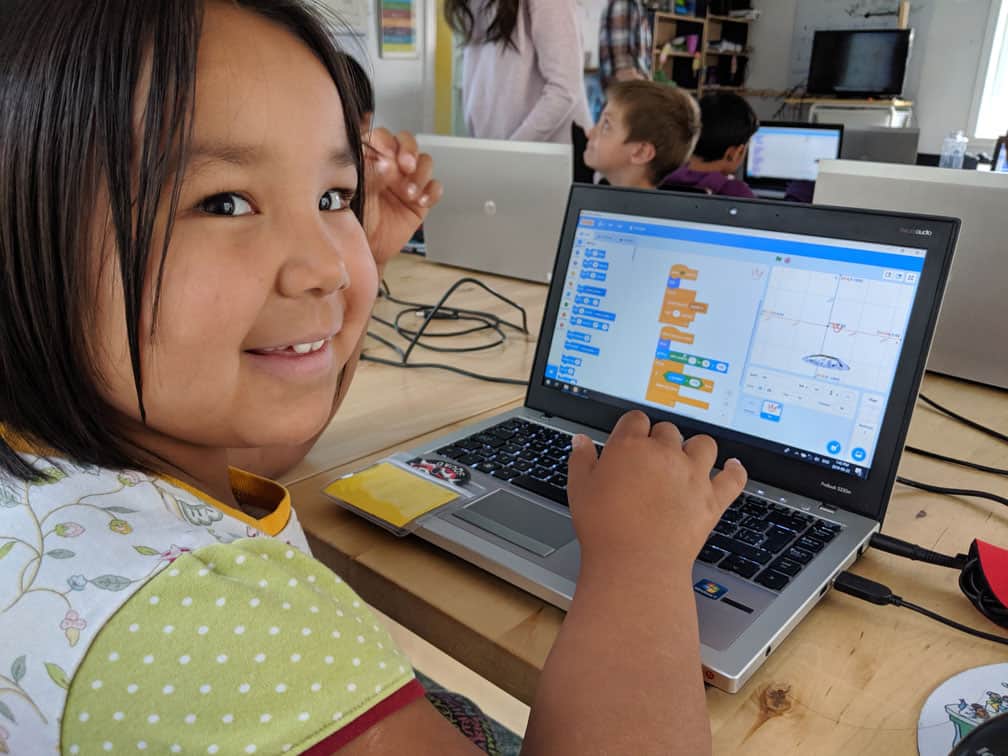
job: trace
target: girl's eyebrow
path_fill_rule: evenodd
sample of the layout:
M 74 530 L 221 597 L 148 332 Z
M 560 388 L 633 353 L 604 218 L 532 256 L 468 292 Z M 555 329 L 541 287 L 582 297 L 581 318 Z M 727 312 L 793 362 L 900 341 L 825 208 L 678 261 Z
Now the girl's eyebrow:
M 223 162 L 242 167 L 251 166 L 262 162 L 269 157 L 269 150 L 256 145 L 214 141 L 194 143 L 189 151 L 189 163 Z M 356 163 L 352 152 L 347 147 L 337 147 L 332 150 L 329 156 L 329 161 L 337 168 L 355 167 Z

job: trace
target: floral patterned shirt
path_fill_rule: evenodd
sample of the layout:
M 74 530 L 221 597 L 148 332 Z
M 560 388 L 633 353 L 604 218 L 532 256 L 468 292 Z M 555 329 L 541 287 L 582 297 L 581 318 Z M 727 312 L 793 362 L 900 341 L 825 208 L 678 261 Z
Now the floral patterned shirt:
M 214 500 L 178 481 L 130 471 L 114 471 L 24 455 L 47 479 L 33 484 L 0 474 L 0 753 L 85 753 L 128 752 L 271 753 L 311 751 L 314 746 L 335 746 L 422 694 L 410 668 L 368 610 L 343 582 L 312 558 L 285 489 L 272 482 L 232 469 L 231 482 L 237 499 L 269 512 L 259 520 Z

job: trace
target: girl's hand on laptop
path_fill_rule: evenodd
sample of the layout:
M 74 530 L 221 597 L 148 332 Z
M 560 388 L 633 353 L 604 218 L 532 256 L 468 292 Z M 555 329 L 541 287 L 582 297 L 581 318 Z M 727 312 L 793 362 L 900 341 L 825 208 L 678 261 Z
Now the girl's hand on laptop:
M 604 560 L 607 566 L 620 562 L 648 567 L 663 564 L 676 569 L 688 569 L 725 509 L 740 495 L 748 476 L 739 460 L 729 460 L 715 477 L 709 477 L 717 455 L 716 443 L 708 436 L 693 436 L 686 444 L 675 425 L 665 422 L 651 426 L 646 414 L 635 410 L 623 416 L 615 426 L 601 456 L 597 458 L 593 442 L 584 435 L 575 436 L 569 463 L 568 495 L 573 521 L 582 549 L 582 562 Z
M 367 193 L 364 226 L 379 271 L 399 252 L 423 221 L 431 207 L 438 203 L 444 193 L 440 182 L 432 179 L 433 162 L 429 154 L 420 153 L 415 137 L 406 131 L 395 135 L 383 128 L 375 128 L 366 136 L 364 142 Z

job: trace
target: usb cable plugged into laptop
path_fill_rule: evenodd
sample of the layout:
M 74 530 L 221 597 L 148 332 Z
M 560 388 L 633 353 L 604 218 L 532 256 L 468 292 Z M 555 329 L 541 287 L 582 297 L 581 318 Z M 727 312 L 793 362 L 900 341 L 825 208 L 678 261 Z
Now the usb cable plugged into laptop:
M 1008 637 L 1003 637 L 972 628 L 945 617 L 925 608 L 905 600 L 892 592 L 889 587 L 847 571 L 838 574 L 833 584 L 834 590 L 880 606 L 892 605 L 907 608 L 969 635 L 1001 644 L 1008 645 Z
M 877 532 L 870 539 L 870 546 L 898 556 L 960 571 L 959 586 L 963 593 L 982 614 L 996 624 L 1008 629 L 1008 608 L 1002 599 L 1008 597 L 1008 551 L 979 540 L 972 543 L 968 554 L 947 555 Z M 1008 638 L 988 633 L 963 625 L 910 602 L 895 594 L 887 586 L 846 571 L 839 574 L 833 584 L 835 590 L 878 605 L 903 606 L 965 633 L 990 641 L 1008 645 Z

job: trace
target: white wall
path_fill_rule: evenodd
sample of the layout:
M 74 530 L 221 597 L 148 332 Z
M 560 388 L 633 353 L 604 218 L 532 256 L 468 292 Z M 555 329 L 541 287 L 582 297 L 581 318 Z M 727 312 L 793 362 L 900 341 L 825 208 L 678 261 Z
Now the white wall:
M 417 59 L 380 59 L 378 52 L 378 24 L 376 16 L 377 1 L 365 0 L 368 8 L 367 34 L 361 37 L 347 36 L 340 38 L 344 48 L 359 61 L 370 74 L 375 87 L 376 101 L 376 125 L 388 127 L 394 131 L 407 130 L 416 133 L 434 131 L 434 52 L 436 29 L 436 0 L 418 0 L 418 38 L 420 53 Z M 331 7 L 337 7 L 335 2 L 330 2 Z
M 746 83 L 747 88 L 781 92 L 788 89 L 794 27 L 799 0 L 754 0 L 752 5 L 762 13 L 759 20 L 750 25 L 748 43 L 755 51 L 750 60 Z M 751 102 L 759 117 L 764 121 L 773 118 L 781 103 L 773 99 L 753 98 Z
M 992 0 L 911 0 L 911 22 L 915 35 L 904 91 L 905 96 L 914 101 L 915 124 L 921 129 L 920 151 L 938 152 L 945 134 L 958 128 L 967 129 Z M 898 6 L 895 0 L 756 0 L 753 6 L 762 10 L 762 17 L 751 27 L 750 40 L 754 52 L 747 84 L 749 88 L 783 90 L 803 83 L 807 75 L 813 33 L 816 29 L 891 28 L 897 23 L 894 16 L 865 17 L 865 13 L 892 11 Z M 771 117 L 779 104 L 772 100 L 754 100 L 754 106 L 761 118 Z

